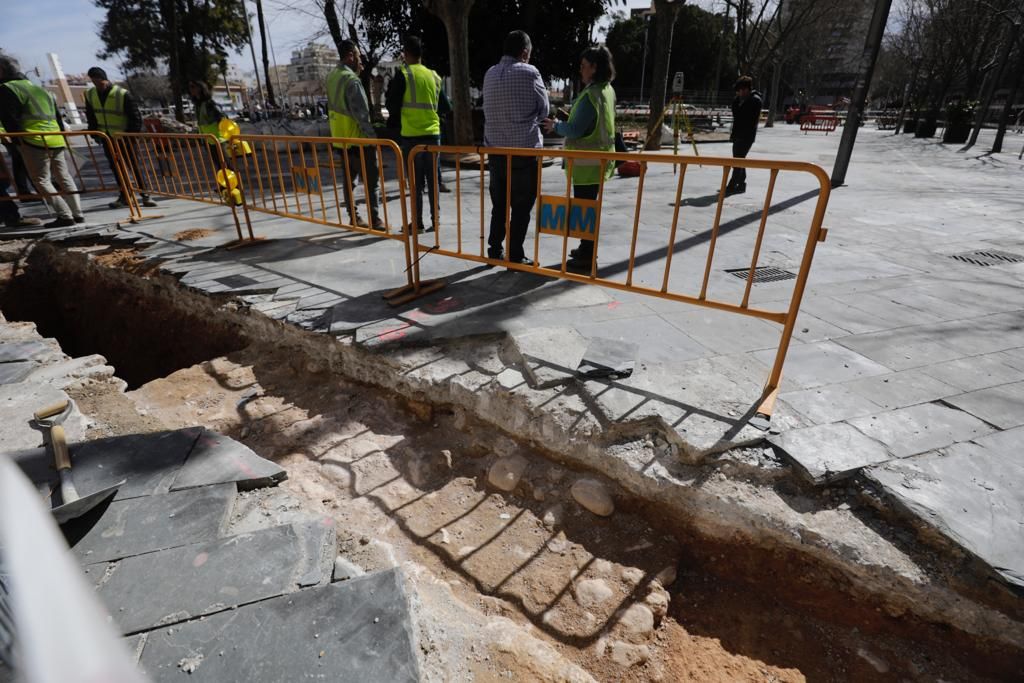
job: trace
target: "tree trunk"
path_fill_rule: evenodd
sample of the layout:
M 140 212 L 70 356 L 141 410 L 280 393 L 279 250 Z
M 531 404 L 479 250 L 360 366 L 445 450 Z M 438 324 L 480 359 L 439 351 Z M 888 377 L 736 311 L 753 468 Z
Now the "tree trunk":
M 470 145 L 474 143 L 472 125 L 472 108 L 470 98 L 469 56 L 468 43 L 468 15 L 475 0 L 421 0 L 424 8 L 441 19 L 445 26 L 447 34 L 453 93 L 454 143 L 458 145 Z
M 779 98 L 779 92 L 781 76 L 781 69 L 782 67 L 781 60 L 776 60 L 773 66 L 772 79 L 769 94 L 768 93 L 769 101 L 767 104 L 768 114 L 765 126 L 767 128 L 773 128 L 777 114 Z
M 344 39 L 335 6 L 334 0 L 325 0 L 323 10 L 325 19 L 331 36 L 337 50 L 340 56 L 341 50 L 341 44 Z
M 1001 114 L 995 139 L 992 147 L 991 152 L 998 153 L 1002 151 L 1003 143 L 1011 112 L 1019 90 L 1024 79 L 1024 49 L 1022 49 L 1019 56 L 1017 70 L 1017 76 L 1014 80 Z
M 159 7 L 164 23 L 168 27 L 170 48 L 169 70 L 176 120 L 184 123 L 184 113 L 182 101 L 182 85 L 183 75 L 181 71 L 180 48 L 178 25 L 178 14 L 174 0 L 161 0 Z
M 266 84 L 267 94 L 267 104 L 273 107 L 277 105 L 274 91 L 270 76 L 269 67 L 270 60 L 268 52 L 267 33 L 265 27 L 265 22 L 262 4 L 262 0 L 255 0 L 258 23 L 261 41 L 262 59 L 264 71 L 264 79 Z
M 1020 33 L 1020 23 L 1011 22 L 1000 54 L 998 63 L 993 73 L 988 86 L 985 90 L 983 98 L 978 110 L 972 131 L 964 150 L 970 149 L 976 142 L 986 117 L 997 87 L 1000 81 L 1011 52 Z
M 655 47 L 653 51 L 654 66 L 650 99 L 650 110 L 647 128 L 647 140 L 646 149 L 651 150 L 659 149 L 661 144 L 660 126 L 666 103 L 666 94 L 671 53 L 672 38 L 675 22 L 682 3 L 669 0 L 654 0 L 655 14 Z

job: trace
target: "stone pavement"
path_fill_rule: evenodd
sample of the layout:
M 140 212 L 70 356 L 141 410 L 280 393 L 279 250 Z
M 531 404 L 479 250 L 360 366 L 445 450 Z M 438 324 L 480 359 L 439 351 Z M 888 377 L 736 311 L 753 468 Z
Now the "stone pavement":
M 275 485 L 286 473 L 238 442 L 199 427 L 147 434 L 134 434 L 79 443 L 88 418 L 76 410 L 67 423 L 73 476 L 79 492 L 90 493 L 126 479 L 112 501 L 61 527 L 67 541 L 102 602 L 151 680 L 179 680 L 184 673 L 205 681 L 248 680 L 276 681 L 309 678 L 390 682 L 418 680 L 417 662 L 403 576 L 398 568 L 352 578 L 347 575 L 335 577 L 336 535 L 333 520 L 304 517 L 291 520 L 268 513 L 254 517 L 243 501 L 236 501 L 238 491 Z M 112 368 L 95 363 L 86 368 L 67 359 L 53 341 L 40 339 L 30 324 L 10 324 L 0 316 L 0 366 L 28 364 L 28 372 L 0 380 L 3 413 L 1 457 L 11 457 L 47 500 L 58 483 L 49 450 L 41 447 L 42 435 L 28 427 L 33 411 L 68 396 L 61 388 L 87 377 L 111 377 Z M 0 663 L 0 680 L 8 680 L 11 672 Z
M 381 353 L 495 333 L 509 334 L 514 352 L 508 362 L 489 363 L 446 372 L 474 390 L 492 379 L 544 411 L 555 387 L 564 410 L 603 427 L 658 422 L 677 439 L 679 448 L 659 457 L 662 478 L 672 476 L 669 460 L 678 450 L 689 462 L 768 437 L 813 486 L 851 478 L 879 490 L 894 506 L 982 560 L 1009 586 L 1024 589 L 1024 545 L 1014 541 L 1024 517 L 1020 472 L 1024 462 L 1024 242 L 1017 154 L 986 155 L 990 131 L 970 155 L 932 141 L 907 139 L 865 127 L 861 132 L 846 186 L 833 192 L 827 216 L 828 240 L 819 246 L 785 371 L 779 404 L 768 435 L 748 424 L 778 343 L 779 327 L 759 320 L 613 290 L 590 287 L 429 255 L 421 261 L 424 277 L 446 277 L 449 286 L 428 298 L 394 310 L 382 305 L 380 292 L 404 284 L 401 244 L 254 213 L 254 230 L 271 241 L 233 251 L 214 249 L 234 234 L 227 210 L 173 200 L 162 202 L 164 218 L 105 232 L 110 240 L 137 244 L 185 285 L 212 294 L 233 294 L 259 312 Z M 710 285 L 711 295 L 736 299 L 745 283 L 727 271 L 748 266 L 768 176 L 752 170 L 747 194 L 727 199 Z M 671 283 L 676 289 L 700 281 L 720 176 L 708 167 L 687 170 Z M 760 264 L 791 271 L 797 267 L 816 193 L 810 178 L 781 175 Z M 663 170 L 647 176 L 635 282 L 661 285 L 663 242 L 674 211 L 678 178 Z M 630 240 L 635 180 L 614 179 L 606 191 L 601 250 L 601 274 L 622 274 Z M 752 156 L 815 162 L 830 170 L 839 135 L 805 134 L 785 125 L 760 133 Z M 606 347 L 617 344 L 611 362 L 634 369 L 627 378 L 576 378 L 577 367 L 588 364 L 588 348 Z M 785 280 L 754 285 L 751 304 L 784 309 L 793 283 Z M 461 210 L 467 226 L 480 225 L 478 188 L 465 186 Z M 210 228 L 215 234 L 196 241 L 175 241 L 173 235 L 187 228 Z M 455 227 L 454 197 L 447 195 L 441 231 Z M 546 192 L 565 186 L 556 168 L 544 174 Z M 465 239 L 477 250 L 477 227 L 467 227 Z M 552 242 L 545 241 L 541 261 L 550 262 Z

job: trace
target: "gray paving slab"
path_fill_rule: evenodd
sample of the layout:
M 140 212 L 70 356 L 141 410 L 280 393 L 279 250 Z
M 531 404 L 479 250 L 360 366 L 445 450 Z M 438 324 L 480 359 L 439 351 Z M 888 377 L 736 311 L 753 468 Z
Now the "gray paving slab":
M 816 484 L 828 483 L 848 478 L 865 467 L 889 461 L 894 457 L 884 444 L 868 436 L 849 424 L 840 422 L 801 429 L 788 430 L 778 435 L 769 436 L 768 441 L 779 448 L 796 466 L 799 471 Z
M 1024 452 L 1024 426 L 990 434 L 973 440 L 976 443 L 992 450 L 1007 452 L 1014 450 Z
M 895 409 L 917 404 L 929 402 L 959 393 L 958 389 L 942 382 L 927 374 L 930 366 L 917 369 L 912 369 L 890 374 L 871 377 L 849 382 L 844 385 L 857 395 L 867 399 L 884 409 Z
M 52 345 L 41 341 L 6 341 L 0 342 L 0 363 L 7 363 L 21 361 L 34 361 L 43 363 L 58 360 L 64 357 L 63 353 Z
M 1005 357 L 998 352 L 984 355 L 964 358 L 928 366 L 921 368 L 923 372 L 964 392 L 970 392 L 1024 379 L 1024 368 L 1017 368 L 1007 362 Z
M 150 552 L 216 539 L 226 527 L 236 493 L 235 484 L 222 484 L 176 492 L 115 501 L 111 503 L 87 533 L 73 545 L 72 549 L 81 561 L 89 563 L 114 560 Z
M 1024 425 L 1024 382 L 1015 382 L 955 396 L 946 399 L 947 402 L 1001 429 L 1007 429 Z
M 778 346 L 782 327 L 758 319 L 717 310 L 680 306 L 676 312 L 661 314 L 664 319 L 706 347 L 720 354 L 727 354 L 773 348 Z
M 1024 489 L 1019 485 L 1024 479 L 1024 450 L 992 448 L 966 443 L 938 452 L 932 452 L 912 458 L 892 462 L 865 470 L 865 476 L 879 485 L 898 504 L 910 512 L 920 522 L 937 530 L 985 562 L 1000 578 L 1020 591 L 1024 591 L 1024 543 L 1020 543 L 1024 514 Z
M 197 662 L 197 666 L 186 678 L 198 681 L 250 681 L 254 683 L 319 679 L 373 683 L 411 683 L 419 681 L 414 634 L 400 569 L 393 569 L 264 601 L 181 625 L 169 634 L 165 628 L 149 634 L 140 664 L 153 681 L 179 681 L 183 679 L 182 660 Z
M 885 444 L 895 457 L 901 458 L 972 439 L 992 433 L 994 428 L 966 412 L 936 403 L 925 403 L 865 417 L 852 419 L 848 422 L 866 435 Z
M 113 564 L 100 563 L 87 566 L 88 573 L 98 585 L 97 594 L 125 635 L 218 612 L 233 607 L 293 592 L 305 585 L 329 582 L 335 550 L 335 531 L 332 521 L 326 519 L 315 523 L 282 526 L 127 558 Z
M 36 448 L 44 444 L 43 433 L 34 427 L 33 415 L 37 410 L 68 399 L 67 393 L 50 384 L 24 382 L 15 384 L 0 384 L 0 451 L 17 451 Z M 69 444 L 79 441 L 85 436 L 87 421 L 76 406 L 63 424 Z
M 204 429 L 197 439 L 184 464 L 177 473 L 169 490 L 173 491 L 212 484 L 234 482 L 241 491 L 275 484 L 287 478 L 286 472 L 276 464 L 261 457 L 244 445 L 226 436 Z
M 706 349 L 693 339 L 658 316 L 651 315 L 638 318 L 617 319 L 600 322 L 575 325 L 577 331 L 587 338 L 604 338 L 636 343 L 640 346 L 640 360 L 650 363 L 676 362 L 706 356 Z
M 33 361 L 15 361 L 0 363 L 0 384 L 14 384 L 20 382 L 30 375 L 40 365 Z
M 834 341 L 818 342 L 791 346 L 788 353 L 785 373 L 789 380 L 804 388 L 811 388 L 845 381 L 863 377 L 890 373 L 890 369 Z M 773 363 L 777 352 L 772 349 L 754 353 L 754 357 L 770 368 Z
M 593 378 L 600 377 L 611 377 L 622 378 L 629 377 L 635 370 L 639 353 L 639 345 L 635 343 L 611 339 L 593 338 L 589 341 L 577 367 L 577 373 L 581 376 Z
M 511 335 L 512 344 L 519 354 L 523 368 L 532 385 L 538 388 L 545 388 L 570 381 L 575 377 L 577 367 L 583 358 L 589 342 L 574 329 L 562 327 L 537 329 L 522 333 Z
M 826 424 L 850 418 L 879 413 L 883 407 L 857 392 L 848 384 L 833 384 L 799 391 L 781 393 L 778 398 L 783 401 L 817 424 Z
M 902 370 L 929 365 L 961 357 L 963 353 L 948 346 L 942 341 L 943 335 L 930 327 L 917 326 L 900 328 L 846 337 L 836 340 L 840 344 L 892 370 Z

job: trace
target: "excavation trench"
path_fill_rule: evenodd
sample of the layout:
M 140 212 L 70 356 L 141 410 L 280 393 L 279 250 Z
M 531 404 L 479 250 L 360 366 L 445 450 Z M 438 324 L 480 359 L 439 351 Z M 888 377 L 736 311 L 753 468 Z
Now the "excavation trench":
M 40 245 L 13 269 L 0 301 L 7 320 L 31 320 L 71 356 L 102 354 L 128 384 L 132 409 L 159 419 L 164 428 L 201 424 L 231 435 L 288 469 L 290 479 L 260 502 L 269 510 L 312 509 L 339 519 L 339 548 L 352 559 L 372 568 L 377 540 L 394 547 L 401 559 L 427 570 L 410 574 L 412 582 L 443 580 L 460 600 L 488 617 L 504 616 L 521 625 L 598 680 L 1008 680 L 1022 677 L 1022 650 L 1004 625 L 1019 629 L 1021 616 L 999 591 L 969 578 L 935 575 L 958 585 L 959 593 L 945 592 L 969 604 L 970 623 L 957 624 L 953 613 L 913 609 L 914 594 L 901 595 L 897 580 L 885 591 L 836 558 L 777 540 L 767 519 L 761 536 L 747 522 L 733 527 L 730 503 L 702 514 L 700 495 L 688 504 L 649 498 L 603 477 L 612 467 L 589 472 L 579 456 L 513 439 L 510 429 L 447 399 L 401 383 L 394 368 L 368 352 L 252 314 L 230 301 L 189 292 L 168 276 L 109 266 L 49 245 Z M 558 680 L 560 675 L 540 672 L 507 646 L 491 658 L 452 635 L 420 629 L 426 679 L 496 680 L 509 671 L 517 679 Z M 770 476 L 752 474 L 740 458 L 705 474 L 741 496 L 799 488 L 780 467 Z M 615 494 L 616 512 L 600 519 L 576 505 L 569 490 L 580 476 L 603 480 Z M 513 491 L 501 493 L 487 483 L 492 465 L 500 459 L 521 458 L 527 471 Z M 854 504 L 872 529 L 886 528 L 871 509 L 851 498 L 820 500 L 808 495 L 801 499 L 823 507 Z M 947 560 L 924 549 L 937 564 Z M 133 265 L 131 258 L 107 265 Z

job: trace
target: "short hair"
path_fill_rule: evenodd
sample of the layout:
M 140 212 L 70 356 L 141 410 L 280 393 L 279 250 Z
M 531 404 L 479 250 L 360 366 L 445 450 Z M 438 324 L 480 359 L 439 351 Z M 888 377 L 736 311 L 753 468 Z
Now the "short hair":
M 603 45 L 594 45 L 583 51 L 581 58 L 595 65 L 596 69 L 594 77 L 594 82 L 600 83 L 613 81 L 615 77 L 615 70 L 612 56 L 608 48 Z
M 343 59 L 357 49 L 356 43 L 351 40 L 347 39 L 342 41 L 338 44 L 339 54 L 340 58 Z
M 91 78 L 98 78 L 102 80 L 108 80 L 107 74 L 103 68 L 95 66 L 88 69 L 87 76 Z
M 403 44 L 403 51 L 408 53 L 414 57 L 419 58 L 422 56 L 423 47 L 421 38 L 414 35 L 410 35 L 405 37 Z
M 752 77 L 748 76 L 741 76 L 735 81 L 734 86 L 734 90 L 747 89 L 753 90 L 753 81 Z
M 0 55 L 0 76 L 12 78 L 19 74 L 19 66 L 17 61 L 13 58 L 6 55 Z
M 190 86 L 194 84 L 196 87 L 199 94 L 197 101 L 204 101 L 211 98 L 211 93 L 209 85 L 205 81 L 197 79 L 188 81 L 188 85 Z
M 507 56 L 519 57 L 524 50 L 528 51 L 532 50 L 532 44 L 527 32 L 520 30 L 514 30 L 507 34 L 504 40 L 503 47 L 503 54 Z

